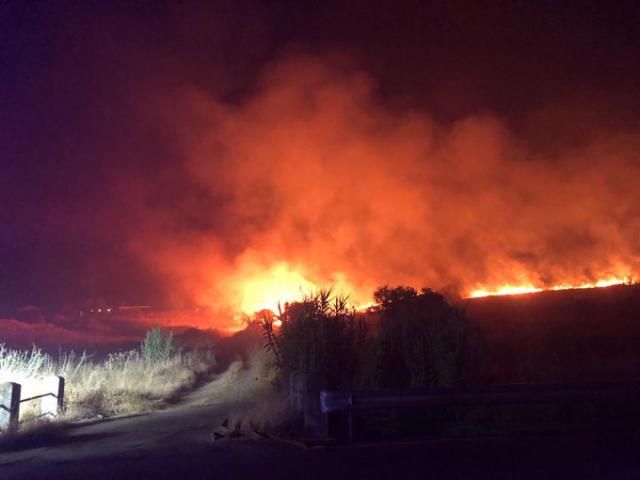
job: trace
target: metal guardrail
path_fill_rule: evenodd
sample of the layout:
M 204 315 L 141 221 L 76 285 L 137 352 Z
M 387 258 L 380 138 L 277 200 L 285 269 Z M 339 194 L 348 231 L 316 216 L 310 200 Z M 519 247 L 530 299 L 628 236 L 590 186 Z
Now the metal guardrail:
M 51 376 L 41 380 L 43 393 L 26 398 L 21 398 L 22 390 L 22 385 L 12 382 L 0 384 L 0 432 L 8 432 L 17 430 L 20 422 L 20 410 L 21 404 L 28 402 L 39 401 L 39 413 L 38 418 L 46 416 L 57 416 L 63 411 L 64 405 L 64 399 L 65 379 L 60 376 Z
M 386 390 L 378 391 L 319 391 L 320 413 L 326 416 L 337 413 L 347 413 L 347 435 L 350 442 L 353 438 L 353 411 L 380 408 L 430 407 L 451 406 L 479 406 L 577 402 L 593 402 L 600 403 L 612 400 L 640 400 L 640 383 L 617 383 L 619 384 L 547 385 L 504 385 L 455 388 L 441 388 L 425 390 L 401 391 Z

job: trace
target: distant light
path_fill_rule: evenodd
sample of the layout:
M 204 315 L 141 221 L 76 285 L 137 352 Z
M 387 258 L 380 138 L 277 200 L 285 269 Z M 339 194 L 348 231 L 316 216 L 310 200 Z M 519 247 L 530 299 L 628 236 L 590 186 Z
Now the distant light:
M 102 311 L 102 310 L 100 307 L 98 310 L 98 313 L 101 313 Z

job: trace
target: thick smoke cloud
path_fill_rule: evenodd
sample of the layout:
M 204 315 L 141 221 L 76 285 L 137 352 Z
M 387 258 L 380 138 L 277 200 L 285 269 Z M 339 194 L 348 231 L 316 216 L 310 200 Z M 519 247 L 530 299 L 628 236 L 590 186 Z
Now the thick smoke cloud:
M 8 5 L 0 18 L 4 65 L 0 84 L 2 164 L 0 193 L 0 306 L 87 304 L 98 305 L 211 306 L 217 313 L 210 323 L 200 317 L 192 324 L 222 327 L 233 325 L 236 311 L 279 299 L 278 283 L 290 290 L 332 284 L 353 294 L 356 303 L 366 303 L 377 285 L 403 282 L 465 296 L 472 289 L 526 283 L 540 287 L 591 282 L 608 276 L 637 277 L 640 264 L 639 144 L 636 16 L 608 5 L 593 10 L 535 2 L 498 8 L 454 2 L 349 2 L 321 2 L 307 9 L 300 2 L 219 1 L 211 2 L 67 2 Z
M 576 132 L 569 144 L 533 143 L 527 132 L 540 132 L 544 125 L 558 125 L 558 109 L 537 111 L 517 133 L 497 115 L 479 114 L 448 124 L 440 124 L 422 112 L 393 108 L 377 100 L 375 81 L 345 60 L 296 55 L 288 57 L 268 67 L 251 96 L 238 104 L 225 103 L 196 90 L 179 98 L 186 112 L 175 128 L 182 147 L 178 169 L 189 178 L 191 193 L 177 203 L 145 212 L 146 224 L 132 237 L 131 248 L 166 278 L 177 298 L 233 309 L 242 304 L 243 284 L 279 266 L 317 285 L 335 284 L 350 290 L 356 300 L 366 302 L 375 286 L 390 282 L 432 287 L 464 295 L 474 288 L 529 283 L 542 287 L 592 282 L 607 276 L 636 276 L 640 267 L 640 192 L 637 187 L 640 170 L 636 155 L 640 142 L 637 130 L 605 129 L 592 118 L 584 119 L 590 125 L 565 125 L 566 132 Z M 209 222 L 190 221 L 195 215 Z M 549 138 L 558 137 L 558 131 L 549 131 Z

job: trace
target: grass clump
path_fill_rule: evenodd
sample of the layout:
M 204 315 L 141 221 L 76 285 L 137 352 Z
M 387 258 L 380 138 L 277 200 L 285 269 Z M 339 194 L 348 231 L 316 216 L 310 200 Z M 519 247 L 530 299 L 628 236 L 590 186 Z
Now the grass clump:
M 154 363 L 159 362 L 167 362 L 175 352 L 173 341 L 173 336 L 172 332 L 165 333 L 158 327 L 148 330 L 140 348 L 140 350 L 142 357 L 145 361 Z

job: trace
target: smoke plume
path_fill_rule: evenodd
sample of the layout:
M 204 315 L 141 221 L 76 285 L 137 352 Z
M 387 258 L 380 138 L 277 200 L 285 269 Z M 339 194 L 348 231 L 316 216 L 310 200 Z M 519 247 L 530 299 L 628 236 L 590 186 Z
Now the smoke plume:
M 143 181 L 126 190 L 129 200 L 133 189 L 139 197 L 133 203 L 146 205 L 128 238 L 129 248 L 165 280 L 176 301 L 190 301 L 232 311 L 250 307 L 250 296 L 270 291 L 266 284 L 284 282 L 291 288 L 333 285 L 350 293 L 356 302 L 367 302 L 376 286 L 389 283 L 427 286 L 463 296 L 477 288 L 493 288 L 505 284 L 531 284 L 541 288 L 589 283 L 608 277 L 635 278 L 640 268 L 640 202 L 638 153 L 640 141 L 637 128 L 611 128 L 584 103 L 540 108 L 515 129 L 506 119 L 484 112 L 449 123 L 437 122 L 427 114 L 380 101 L 374 79 L 345 60 L 292 55 L 266 68 L 251 95 L 239 102 L 224 101 L 192 87 L 177 96 L 178 111 L 160 115 L 179 143 L 176 163 L 171 164 L 164 182 L 177 191 L 169 200 L 149 202 Z

